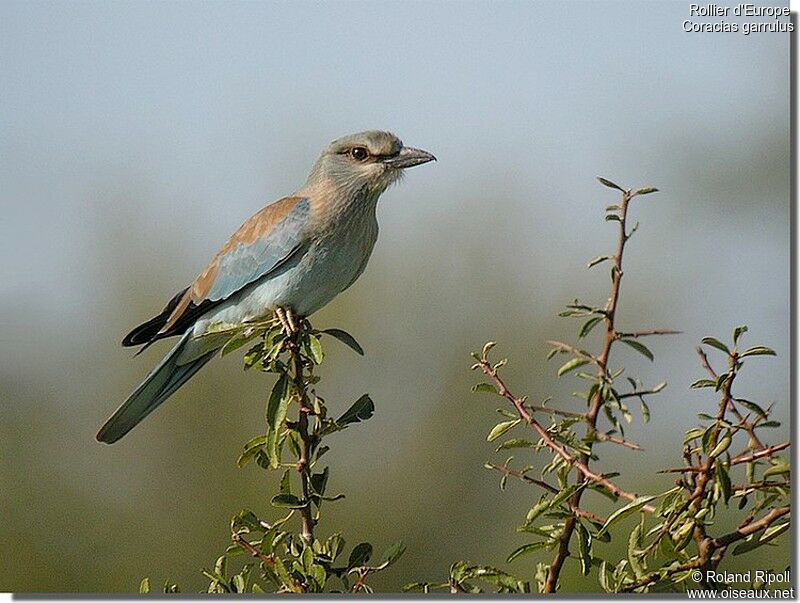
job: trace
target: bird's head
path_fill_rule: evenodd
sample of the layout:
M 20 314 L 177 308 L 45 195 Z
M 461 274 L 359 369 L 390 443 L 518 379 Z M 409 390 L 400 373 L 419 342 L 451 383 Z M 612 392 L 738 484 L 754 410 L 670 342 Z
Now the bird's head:
M 346 136 L 333 141 L 322 153 L 311 172 L 306 187 L 313 186 L 334 187 L 340 191 L 361 192 L 375 198 L 401 177 L 405 169 L 432 161 L 436 159 L 432 154 L 422 150 L 405 146 L 397 136 L 389 132 L 372 130 Z

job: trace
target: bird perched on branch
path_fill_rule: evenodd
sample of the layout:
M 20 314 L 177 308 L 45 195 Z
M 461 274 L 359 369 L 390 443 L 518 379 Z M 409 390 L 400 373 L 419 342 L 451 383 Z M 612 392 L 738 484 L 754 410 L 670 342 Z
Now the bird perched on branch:
M 393 134 L 381 131 L 367 131 L 341 138 L 331 143 L 321 154 L 304 185 L 294 194 L 272 203 L 255 214 L 238 229 L 191 284 L 176 294 L 160 314 L 132 330 L 123 340 L 123 346 L 147 346 L 163 338 L 179 336 L 180 340 L 96 434 L 99 441 L 112 443 L 120 439 L 163 402 L 210 360 L 226 341 L 205 335 L 217 325 L 238 325 L 274 314 L 292 329 L 296 318 L 308 317 L 350 286 L 364 270 L 376 240 L 378 228 L 375 212 L 378 198 L 408 168 L 435 160 L 433 154 L 406 146 Z

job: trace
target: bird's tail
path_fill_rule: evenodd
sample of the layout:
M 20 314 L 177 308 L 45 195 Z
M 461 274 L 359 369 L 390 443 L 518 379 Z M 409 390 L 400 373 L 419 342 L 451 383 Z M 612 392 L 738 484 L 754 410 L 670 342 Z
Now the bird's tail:
M 191 339 L 191 328 L 181 338 L 177 344 L 151 372 L 137 388 L 106 422 L 97 434 L 97 440 L 109 444 L 119 440 L 169 397 L 214 356 L 216 349 L 209 350 L 203 342 Z

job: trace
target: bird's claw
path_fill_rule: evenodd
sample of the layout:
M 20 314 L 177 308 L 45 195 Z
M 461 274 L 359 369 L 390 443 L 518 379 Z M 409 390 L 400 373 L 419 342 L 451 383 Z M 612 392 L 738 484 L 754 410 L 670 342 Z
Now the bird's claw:
M 297 318 L 291 308 L 279 308 L 281 307 L 275 309 L 275 314 L 282 326 L 286 334 L 290 337 L 296 335 L 300 330 Z M 302 319 L 300 319 L 300 324 L 302 324 Z

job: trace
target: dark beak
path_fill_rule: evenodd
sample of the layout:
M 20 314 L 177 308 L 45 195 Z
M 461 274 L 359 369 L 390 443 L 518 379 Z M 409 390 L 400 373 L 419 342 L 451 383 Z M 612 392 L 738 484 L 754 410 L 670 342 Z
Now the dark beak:
M 404 146 L 397 155 L 387 158 L 384 162 L 391 167 L 398 169 L 404 169 L 437 160 L 435 156 L 423 150 Z

